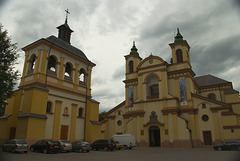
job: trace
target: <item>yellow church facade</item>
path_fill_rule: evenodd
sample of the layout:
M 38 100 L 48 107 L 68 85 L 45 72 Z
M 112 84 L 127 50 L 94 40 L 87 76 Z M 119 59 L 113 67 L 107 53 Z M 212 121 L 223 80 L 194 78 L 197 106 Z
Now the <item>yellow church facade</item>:
M 0 118 L 0 125 L 1 129 L 0 134 L 0 139 L 1 143 L 13 138 L 27 140 L 30 144 L 41 139 L 60 139 L 72 141 L 77 140 L 81 140 L 92 141 L 100 138 L 100 125 L 98 121 L 99 103 L 91 98 L 91 72 L 95 64 L 89 60 L 83 52 L 70 44 L 70 39 L 72 31 L 68 25 L 66 19 L 65 23 L 58 27 L 59 32 L 58 37 L 50 36 L 47 38 L 43 38 L 26 46 L 22 49 L 25 53 L 25 61 L 20 84 L 18 89 L 11 98 L 7 100 L 7 105 L 5 109 L 5 115 Z
M 192 69 L 190 57 L 190 47 L 187 42 L 182 36 L 178 30 L 174 43 L 169 44 L 172 52 L 172 61 L 170 65 L 160 57 L 151 55 L 144 59 L 141 58 L 134 43 L 130 53 L 125 56 L 126 71 L 124 83 L 125 85 L 125 100 L 121 103 L 106 113 L 105 118 L 101 127 L 101 138 L 110 138 L 115 134 L 134 134 L 137 146 L 143 146 L 178 147 L 209 147 L 230 140 L 240 140 L 240 105 L 239 92 L 233 89 L 232 83 L 211 75 L 208 75 L 196 77 Z

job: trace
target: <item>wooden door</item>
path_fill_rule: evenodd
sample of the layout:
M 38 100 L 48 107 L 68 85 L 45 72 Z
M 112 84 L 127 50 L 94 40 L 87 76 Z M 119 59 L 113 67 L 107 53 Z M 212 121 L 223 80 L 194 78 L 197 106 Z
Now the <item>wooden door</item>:
M 211 131 L 203 131 L 203 133 L 204 145 L 212 145 L 212 142 Z
M 61 128 L 61 135 L 60 139 L 63 140 L 68 140 L 68 126 L 64 125 L 62 125 Z

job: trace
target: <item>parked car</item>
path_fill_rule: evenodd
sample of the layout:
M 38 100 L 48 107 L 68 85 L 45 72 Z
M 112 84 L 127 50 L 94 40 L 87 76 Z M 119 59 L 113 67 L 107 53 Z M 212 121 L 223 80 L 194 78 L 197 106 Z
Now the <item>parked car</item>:
M 89 143 L 88 142 L 78 141 L 74 141 L 76 142 L 72 142 L 72 151 L 85 152 L 83 151 L 88 152 L 91 150 L 91 147 Z
M 215 150 L 220 150 L 218 151 L 225 150 L 239 150 L 240 152 L 240 141 L 230 141 L 226 142 L 222 144 L 217 145 L 213 147 Z
M 60 152 L 68 152 L 72 151 L 72 144 L 69 142 L 65 140 L 56 140 L 59 142 L 60 146 Z
M 102 140 L 97 140 L 91 144 L 92 149 L 95 150 L 103 149 L 108 151 L 109 150 L 113 151 L 114 150 L 116 149 L 116 145 L 114 141 L 109 139 L 100 139 Z
M 2 151 L 9 151 L 14 153 L 17 152 L 22 152 L 27 153 L 28 151 L 28 145 L 26 141 L 25 140 L 11 139 L 13 140 L 9 140 L 7 143 L 3 144 L 2 149 Z
M 30 147 L 31 152 L 35 152 L 35 151 L 39 152 L 43 152 L 44 154 L 49 153 L 56 153 L 60 152 L 61 149 L 60 146 L 59 142 L 51 140 L 42 140 L 38 141 Z

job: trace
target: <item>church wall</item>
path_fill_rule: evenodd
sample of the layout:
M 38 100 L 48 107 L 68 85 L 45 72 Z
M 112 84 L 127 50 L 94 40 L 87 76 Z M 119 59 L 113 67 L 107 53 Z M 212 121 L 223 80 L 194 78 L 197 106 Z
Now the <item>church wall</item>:
M 240 136 L 239 138 L 240 130 L 239 128 L 234 129 L 236 128 L 232 129 L 223 129 L 224 139 L 224 141 L 229 141 L 236 140 L 240 141 Z
M 234 103 L 238 102 L 238 104 L 240 100 L 239 95 L 239 93 L 235 93 L 231 94 L 225 94 L 225 99 L 227 103 Z
M 223 125 L 224 126 L 228 126 L 231 125 L 229 126 L 236 125 L 238 124 L 238 121 L 236 115 L 227 115 L 229 116 L 224 116 L 222 117 Z
M 179 117 L 177 118 L 179 133 L 178 134 L 179 140 L 187 140 L 191 137 L 190 136 L 188 129 L 186 127 L 186 122 L 182 119 L 180 119 Z
M 145 113 L 144 116 L 144 123 L 147 123 L 149 120 L 149 116 L 150 116 L 152 111 L 155 111 L 157 116 L 159 117 L 157 118 L 159 122 L 164 122 L 163 115 L 161 111 L 163 107 L 162 102 L 157 101 L 155 102 L 144 103 L 143 105 Z
M 117 111 L 113 114 L 116 116 L 114 122 L 115 120 L 115 128 L 116 126 L 115 133 L 118 134 L 123 134 L 124 132 L 124 119 L 122 115 L 124 113 L 121 111 L 122 114 L 120 115 L 118 115 L 118 111 Z M 119 120 L 122 124 L 120 126 L 118 123 Z
M 41 139 L 44 138 L 45 138 L 46 123 L 46 119 L 33 118 L 29 117 L 28 120 L 27 130 L 27 135 L 26 139 L 31 139 L 32 141 L 32 139 L 36 141 Z
M 76 134 L 75 139 L 78 140 L 83 140 L 84 136 L 84 118 L 77 118 L 76 121 Z
M 48 119 L 46 121 L 46 129 L 47 129 L 45 134 L 45 138 L 47 139 L 51 139 L 53 135 L 53 130 L 52 129 L 54 122 L 54 114 L 46 114 L 46 115 Z M 53 107 L 55 107 L 55 104 L 53 104 Z
M 220 91 L 218 90 L 209 90 L 207 91 L 201 92 L 201 94 L 199 95 L 201 95 L 208 98 L 208 95 L 211 94 L 215 94 L 216 100 L 221 101 L 222 98 L 220 96 Z
M 21 139 L 25 139 L 27 136 L 28 121 L 30 119 L 26 118 L 18 118 L 17 127 L 17 129 L 16 133 L 15 138 Z

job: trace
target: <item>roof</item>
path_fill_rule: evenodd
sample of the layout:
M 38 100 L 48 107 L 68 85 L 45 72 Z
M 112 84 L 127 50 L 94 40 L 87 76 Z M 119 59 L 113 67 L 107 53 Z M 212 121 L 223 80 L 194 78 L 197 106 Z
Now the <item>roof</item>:
M 231 88 L 227 89 L 225 89 L 224 92 L 224 94 L 230 94 L 239 93 L 239 92 Z
M 85 54 L 79 49 L 64 41 L 63 40 L 56 37 L 52 35 L 47 38 L 45 40 L 51 43 L 52 43 L 57 46 L 64 49 L 65 50 L 66 50 L 83 59 L 89 61 Z
M 216 77 L 211 75 L 205 75 L 203 76 L 195 77 L 194 79 L 199 86 L 202 87 L 207 86 L 218 85 L 222 84 L 231 83 L 227 81 Z
M 70 29 L 69 25 L 65 22 L 65 23 L 57 27 L 57 29 L 61 29 L 59 28 L 64 27 L 68 29 L 72 32 L 74 31 Z
M 23 117 L 33 117 L 43 119 L 47 119 L 47 116 L 46 115 L 31 113 L 22 113 L 24 114 L 20 114 L 19 113 L 18 118 Z
M 124 105 L 125 105 L 125 100 L 119 104 L 107 112 L 104 116 L 104 117 L 110 114 L 116 110 Z

